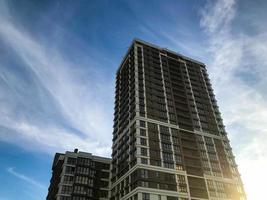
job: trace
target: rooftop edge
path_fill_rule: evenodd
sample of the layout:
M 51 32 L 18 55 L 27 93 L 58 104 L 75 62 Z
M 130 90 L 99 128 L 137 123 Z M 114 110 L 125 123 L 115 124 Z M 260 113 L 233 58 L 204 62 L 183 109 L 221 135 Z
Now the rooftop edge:
M 138 38 L 134 38 L 129 46 L 127 51 L 125 55 L 124 55 L 122 60 L 120 64 L 118 69 L 117 70 L 117 74 L 119 70 L 120 70 L 121 66 L 126 58 L 127 54 L 128 56 L 129 51 L 133 45 L 137 42 L 141 43 L 148 46 L 155 48 L 159 50 L 168 52 L 176 55 L 184 59 L 185 60 L 191 61 L 199 64 L 203 66 L 204 67 L 206 66 L 203 62 L 193 59 L 177 52 L 171 50 L 167 48 L 163 48 L 159 46 L 145 41 Z

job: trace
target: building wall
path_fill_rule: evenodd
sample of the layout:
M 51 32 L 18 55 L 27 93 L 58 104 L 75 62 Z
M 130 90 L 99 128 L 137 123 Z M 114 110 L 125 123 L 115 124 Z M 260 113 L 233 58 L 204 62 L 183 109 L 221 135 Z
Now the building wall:
M 103 200 L 108 199 L 109 191 L 110 162 L 111 159 L 94 156 L 92 154 L 83 152 L 66 152 L 65 154 L 61 154 L 60 157 L 56 156 L 54 161 L 53 168 L 53 173 L 48 193 L 47 200 Z
M 170 200 L 181 199 L 227 199 L 240 200 L 246 198 L 244 193 L 242 184 L 231 149 L 211 86 L 205 65 L 199 62 L 164 49 L 136 40 L 129 49 L 117 73 L 116 84 L 115 109 L 114 120 L 111 187 L 111 200 L 126 199 L 166 199 Z

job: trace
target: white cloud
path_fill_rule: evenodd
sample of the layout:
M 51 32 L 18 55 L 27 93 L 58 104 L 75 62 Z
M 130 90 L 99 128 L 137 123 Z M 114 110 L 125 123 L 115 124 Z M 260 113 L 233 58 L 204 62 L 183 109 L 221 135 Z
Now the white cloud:
M 62 55 L 62 50 L 51 44 L 39 41 L 26 32 L 20 27 L 14 25 L 6 7 L 1 4 L 0 25 L 0 36 L 16 53 L 22 60 L 35 74 L 42 85 L 55 99 L 59 105 L 61 111 L 71 125 L 83 134 L 78 135 L 70 130 L 54 124 L 34 123 L 26 119 L 16 119 L 16 114 L 10 107 L 10 102 L 1 104 L 0 125 L 8 129 L 14 130 L 13 134 L 0 132 L 0 140 L 15 141 L 27 148 L 39 149 L 49 152 L 77 147 L 87 151 L 98 153 L 105 156 L 110 152 L 111 137 L 113 97 L 113 85 L 109 79 L 105 80 L 101 74 L 95 74 L 98 69 L 98 63 L 81 59 L 80 63 L 74 63 Z M 266 153 L 267 118 L 266 93 L 265 86 L 267 82 L 265 78 L 267 73 L 267 36 L 266 32 L 250 35 L 243 32 L 233 33 L 233 22 L 238 18 L 237 7 L 238 2 L 231 0 L 219 0 L 217 1 L 209 1 L 202 11 L 200 24 L 208 35 L 208 49 L 207 55 L 211 55 L 211 60 L 208 64 L 208 68 L 216 94 L 235 153 L 249 199 L 254 200 L 265 199 L 263 195 L 266 177 L 265 169 L 267 164 Z M 204 49 L 194 44 L 184 46 L 174 40 L 177 33 L 168 34 L 170 30 L 157 34 L 160 27 L 145 29 L 149 36 L 153 35 L 155 40 L 159 40 L 163 43 L 167 42 L 159 38 L 163 37 L 175 46 L 197 55 Z M 84 72 L 77 68 L 77 64 L 90 69 L 98 78 L 85 80 Z M 89 56 L 85 52 L 81 57 Z M 250 84 L 244 78 L 254 82 Z M 0 93 L 0 98 L 7 94 Z M 106 106 L 104 102 L 112 102 Z M 246 74 L 241 76 L 238 74 Z
M 213 1 L 209 1 L 206 5 L 206 6 L 201 12 L 202 17 L 200 23 L 200 25 L 204 27 L 207 32 L 211 33 L 215 33 L 228 31 L 231 22 L 235 15 L 235 0 L 221 0 L 214 3 Z
M 88 59 L 88 54 L 84 51 L 76 56 L 81 58 L 79 63 L 73 62 L 64 56 L 64 49 L 60 49 L 50 42 L 37 40 L 20 27 L 14 25 L 12 17 L 1 14 L 0 23 L 0 38 L 10 47 L 21 60 L 34 74 L 41 84 L 56 101 L 59 109 L 54 112 L 60 112 L 67 121 L 69 125 L 81 133 L 79 134 L 63 127 L 59 124 L 45 124 L 40 120 L 36 119 L 30 120 L 26 118 L 18 118 L 15 112 L 11 107 L 14 107 L 13 102 L 1 102 L 0 106 L 3 107 L 0 117 L 1 120 L 0 125 L 15 131 L 9 135 L 0 135 L 0 138 L 11 141 L 16 141 L 16 136 L 24 140 L 20 144 L 25 147 L 24 142 L 30 143 L 31 140 L 35 145 L 40 145 L 40 149 L 51 152 L 61 149 L 70 150 L 69 147 L 78 147 L 82 150 L 109 156 L 111 143 L 113 103 L 113 81 L 112 77 L 105 77 L 100 71 L 93 68 L 98 68 L 100 64 Z M 46 107 L 46 96 L 43 96 L 43 106 Z M 7 94 L 0 94 L 3 97 Z M 1 78 L 6 79 L 3 75 Z
M 1 131 L 0 140 L 9 142 L 11 141 L 19 145 L 30 150 L 36 151 L 36 150 L 45 152 L 50 153 L 54 153 L 55 151 L 59 151 L 63 152 L 66 150 L 72 150 L 78 147 L 80 150 L 92 152 L 98 155 L 109 155 L 110 150 L 110 146 L 104 146 L 99 142 L 90 140 L 87 136 L 81 137 L 71 132 L 59 127 L 53 126 L 40 126 L 21 121 L 15 122 L 11 119 L 9 123 L 7 119 L 5 122 L 5 126 L 1 126 L 7 128 L 12 127 L 12 132 L 9 131 L 5 132 Z
M 9 167 L 8 169 L 7 167 L 7 172 L 24 181 L 25 181 L 30 184 L 34 186 L 36 186 L 42 189 L 45 189 L 46 191 L 47 187 L 46 186 L 40 183 L 32 178 L 20 173 L 16 172 L 14 167 Z
M 213 57 L 208 66 L 210 74 L 215 91 L 223 116 L 236 157 L 245 187 L 246 192 L 249 200 L 260 200 L 265 198 L 264 187 L 267 176 L 265 172 L 267 164 L 267 155 L 266 151 L 267 139 L 267 109 L 265 89 L 267 82 L 265 78 L 267 71 L 267 47 L 266 45 L 267 37 L 266 33 L 250 35 L 243 32 L 234 31 L 233 22 L 238 19 L 237 3 L 241 3 L 241 1 L 237 2 L 233 0 L 222 0 L 218 1 L 209 1 L 201 13 L 201 19 L 200 24 L 206 32 L 209 39 L 209 44 L 208 53 Z

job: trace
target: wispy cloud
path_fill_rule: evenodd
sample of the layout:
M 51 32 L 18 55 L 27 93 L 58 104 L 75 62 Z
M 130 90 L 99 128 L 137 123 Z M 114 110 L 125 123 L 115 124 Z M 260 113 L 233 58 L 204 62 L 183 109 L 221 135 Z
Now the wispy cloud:
M 267 166 L 267 155 L 266 151 L 267 137 L 267 115 L 266 92 L 265 86 L 267 82 L 265 77 L 267 73 L 267 59 L 265 55 L 267 54 L 267 48 L 266 44 L 267 38 L 266 31 L 251 35 L 241 30 L 236 30 L 233 24 L 239 20 L 239 13 L 236 5 L 243 2 L 232 0 L 221 0 L 219 1 L 209 1 L 201 13 L 201 19 L 200 24 L 207 33 L 209 44 L 208 52 L 212 57 L 211 61 L 208 65 L 212 81 L 214 85 L 217 98 L 225 120 L 226 125 L 237 159 L 247 194 L 249 200 L 260 200 L 264 198 L 264 183 L 267 178 L 265 171 Z
M 146 40 L 147 40 L 158 45 L 178 52 L 184 54 L 188 56 L 192 56 L 197 59 L 202 59 L 205 57 L 203 53 L 203 46 L 204 42 L 200 38 L 200 34 L 195 34 L 195 31 L 199 29 L 198 23 L 194 24 L 195 21 L 188 17 L 190 12 L 184 14 L 185 8 L 186 10 L 185 2 L 169 2 L 163 5 L 160 1 L 156 1 L 151 5 L 151 3 L 144 1 L 128 1 L 127 3 L 129 8 L 134 16 L 138 21 L 137 29 L 141 31 L 144 38 L 140 38 Z M 147 6 L 153 6 L 151 8 L 150 10 L 156 10 L 156 12 L 146 12 L 143 8 Z M 150 23 L 153 21 L 155 23 Z
M 27 148 L 30 145 L 23 145 L 31 143 L 34 146 L 39 146 L 39 149 L 51 152 L 77 147 L 84 151 L 88 151 L 102 155 L 109 155 L 110 151 L 111 142 L 113 103 L 113 78 L 101 72 L 101 66 L 105 60 L 98 62 L 97 59 L 91 60 L 88 56 L 87 52 L 82 52 L 77 49 L 75 57 L 79 58 L 79 62 L 69 59 L 65 53 L 64 49 L 59 48 L 56 44 L 46 40 L 40 40 L 30 34 L 20 26 L 16 26 L 16 22 L 14 17 L 8 15 L 8 8 L 4 3 L 0 10 L 6 10 L 1 15 L 0 24 L 0 38 L 8 48 L 12 49 L 13 57 L 19 59 L 20 65 L 23 66 L 25 71 L 32 75 L 30 78 L 33 82 L 37 90 L 30 92 L 32 85 L 21 85 L 23 81 L 21 82 L 17 81 L 17 77 L 9 71 L 12 67 L 2 63 L 1 69 L 3 72 L 0 77 L 7 89 L 3 90 L 0 103 L 1 109 L 0 117 L 1 119 L 0 125 L 5 131 L 0 134 L 0 139 L 15 142 Z M 27 112 L 22 110 L 22 115 L 18 111 L 24 108 L 26 105 Z M 62 40 L 64 34 L 57 36 Z M 23 141 L 19 143 L 18 138 Z M 34 106 L 38 108 L 33 110 Z
M 10 12 L 4 1 L 0 1 L 0 54 L 1 58 L 0 73 L 0 140 L 13 142 L 24 147 L 42 151 L 51 152 L 79 147 L 84 150 L 103 155 L 109 155 L 111 143 L 113 100 L 113 77 L 102 71 L 102 65 L 113 66 L 102 57 L 96 60 L 97 55 L 91 53 L 95 51 L 80 45 L 84 41 L 78 41 L 75 35 L 69 37 L 75 40 L 79 45 L 71 46 L 59 46 L 71 42 L 65 36 L 71 34 L 65 32 L 58 24 L 48 27 L 52 30 L 56 29 L 54 40 L 49 40 L 49 35 L 40 39 L 37 34 L 29 33 L 16 19 Z M 180 4 L 170 5 L 171 11 L 163 6 L 158 6 L 156 16 L 147 12 L 139 13 L 146 7 L 140 2 L 130 2 L 130 7 L 134 13 L 139 26 L 137 29 L 142 32 L 144 37 L 154 41 L 160 45 L 168 47 L 197 58 L 209 57 L 207 65 L 215 91 L 236 156 L 249 198 L 253 200 L 263 199 L 262 193 L 265 189 L 266 173 L 263 173 L 267 167 L 266 155 L 267 131 L 266 79 L 267 71 L 267 39 L 266 22 L 253 24 L 259 19 L 246 18 L 245 24 L 252 24 L 257 30 L 252 34 L 248 34 L 243 30 L 237 30 L 235 24 L 239 29 L 242 24 L 238 23 L 241 13 L 239 13 L 240 4 L 247 1 L 223 0 L 209 1 L 201 12 L 200 24 L 206 35 L 205 39 L 200 37 L 200 31 L 185 28 L 196 26 L 188 23 L 192 21 L 178 11 Z M 16 65 L 4 61 L 6 57 L 8 61 L 19 62 L 21 69 L 15 74 Z M 72 48 L 76 50 L 71 52 L 76 55 L 66 54 L 67 50 Z M 94 60 L 87 55 L 95 55 Z M 244 15 L 248 15 L 247 9 Z
M 27 182 L 28 183 L 34 186 L 36 186 L 42 189 L 47 189 L 47 187 L 41 183 L 40 183 L 32 178 L 23 174 L 16 172 L 14 167 L 9 167 L 8 169 L 7 167 L 7 172 L 20 179 Z

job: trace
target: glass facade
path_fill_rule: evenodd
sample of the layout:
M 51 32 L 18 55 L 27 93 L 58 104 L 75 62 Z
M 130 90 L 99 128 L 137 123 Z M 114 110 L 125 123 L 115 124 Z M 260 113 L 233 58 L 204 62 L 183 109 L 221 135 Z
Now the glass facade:
M 237 200 L 246 199 L 242 184 L 222 120 L 213 92 L 205 65 L 199 62 L 139 40 L 134 40 L 117 72 L 116 82 L 115 105 L 112 156 L 111 183 L 111 191 L 110 196 L 111 200 L 125 199 L 129 200 L 142 199 L 218 199 L 230 199 Z

